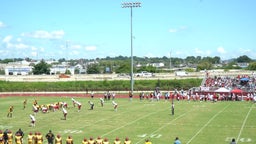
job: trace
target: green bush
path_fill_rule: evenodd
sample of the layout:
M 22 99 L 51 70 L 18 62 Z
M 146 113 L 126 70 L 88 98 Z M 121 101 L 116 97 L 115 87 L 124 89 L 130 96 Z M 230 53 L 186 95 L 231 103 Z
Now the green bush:
M 25 91 L 29 92 L 44 91 L 99 91 L 104 91 L 108 90 L 113 91 L 126 91 L 130 90 L 130 81 L 125 80 L 121 80 L 111 81 L 105 80 L 103 81 L 81 81 L 59 82 L 16 82 L 0 81 L 0 91 L 3 92 L 16 92 L 14 91 L 20 92 Z M 202 80 L 200 79 L 183 79 L 163 80 L 157 79 L 159 80 L 138 80 L 134 81 L 134 90 L 136 91 L 147 90 L 152 90 L 156 88 L 154 87 L 160 87 L 161 90 L 166 90 L 181 89 L 181 88 L 185 90 L 190 88 L 199 86 Z

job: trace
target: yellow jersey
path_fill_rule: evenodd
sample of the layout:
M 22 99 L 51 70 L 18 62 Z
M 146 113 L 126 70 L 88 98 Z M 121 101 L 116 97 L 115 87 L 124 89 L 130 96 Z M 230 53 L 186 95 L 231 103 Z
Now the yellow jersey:
M 27 141 L 28 139 L 28 144 L 33 144 L 33 140 L 34 136 L 32 135 L 28 135 Z
M 22 144 L 22 136 L 17 135 L 16 137 L 15 135 L 15 140 L 16 144 Z
M 124 141 L 124 144 L 131 144 L 131 141 L 129 139 L 128 141 Z
M 62 144 L 62 138 L 60 137 L 58 138 L 57 136 L 55 139 L 55 144 Z

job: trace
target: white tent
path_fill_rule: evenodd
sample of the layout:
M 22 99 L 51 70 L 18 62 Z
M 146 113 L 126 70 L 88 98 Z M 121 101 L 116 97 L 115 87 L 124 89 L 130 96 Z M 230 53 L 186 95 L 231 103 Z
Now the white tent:
M 220 88 L 214 91 L 215 92 L 229 92 L 231 91 L 223 87 Z

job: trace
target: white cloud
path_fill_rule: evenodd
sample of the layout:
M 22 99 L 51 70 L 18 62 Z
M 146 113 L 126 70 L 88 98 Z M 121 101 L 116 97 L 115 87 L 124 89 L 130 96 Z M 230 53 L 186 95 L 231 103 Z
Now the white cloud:
M 21 43 L 16 43 L 18 44 L 11 43 L 7 43 L 7 48 L 11 48 L 20 49 L 26 49 L 30 47 L 31 46 Z
M 240 48 L 239 51 L 244 54 L 248 54 L 251 53 L 251 50 L 249 49 Z
M 33 46 L 32 45 L 31 50 L 36 51 L 37 49 L 37 48 Z
M 43 52 L 45 51 L 45 48 L 41 47 L 43 48 L 40 48 L 40 51 Z
M 17 42 L 21 42 L 23 40 L 21 38 L 17 38 L 16 40 Z
M 31 52 L 31 56 L 36 57 L 38 55 L 37 52 L 33 51 Z
M 170 28 L 169 31 L 170 33 L 174 33 L 182 31 L 188 28 L 185 26 L 181 26 L 178 28 Z
M 203 55 L 205 53 L 203 51 L 198 48 L 195 48 L 194 50 L 196 55 Z
M 4 38 L 3 38 L 2 42 L 4 43 L 8 43 L 6 44 L 10 43 L 10 42 L 12 38 L 12 37 L 13 36 L 9 35 L 7 36 Z
M 226 52 L 224 48 L 220 46 L 220 47 L 217 48 L 217 52 L 221 54 L 225 54 Z
M 25 49 L 31 47 L 27 45 L 22 43 L 17 43 L 19 44 L 14 44 L 14 47 L 18 49 Z
M 87 46 L 84 48 L 88 51 L 94 51 L 98 48 L 95 46 Z
M 169 29 L 169 32 L 171 33 L 175 33 L 179 30 L 175 29 Z
M 0 28 L 6 27 L 5 26 L 5 24 L 4 23 L 0 21 Z
M 49 31 L 39 30 L 37 31 L 36 31 L 28 33 L 23 33 L 20 35 L 27 37 L 37 38 L 42 39 L 61 39 L 64 35 L 65 34 L 63 30 L 59 30 L 48 32 Z

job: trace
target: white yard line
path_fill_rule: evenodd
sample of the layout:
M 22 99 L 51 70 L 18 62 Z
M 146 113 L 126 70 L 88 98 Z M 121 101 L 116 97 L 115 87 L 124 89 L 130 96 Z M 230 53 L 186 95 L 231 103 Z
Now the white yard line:
M 112 130 L 102 135 L 102 137 L 103 137 L 118 130 L 122 128 L 132 124 L 136 122 L 149 116 L 156 113 L 161 112 L 159 111 L 155 111 L 155 112 L 150 113 L 142 117 L 128 123 L 127 124 Z M 160 111 L 166 111 L 168 109 L 169 108 L 165 109 Z
M 189 113 L 193 110 L 191 110 L 187 112 L 182 114 L 182 115 L 179 116 L 172 120 L 168 123 L 159 128 L 151 133 L 152 134 L 153 134 L 159 131 L 169 125 L 173 123 L 172 122 L 182 117 L 188 113 Z M 134 144 L 139 144 L 139 142 L 144 141 L 142 140 L 146 140 L 143 138 L 141 139 Z
M 207 126 L 208 126 L 209 123 L 216 117 L 221 113 L 229 106 L 230 106 L 230 104 L 225 107 L 220 111 L 213 116 L 201 129 L 186 143 L 189 144 L 202 130 Z
M 246 122 L 251 111 L 253 107 L 253 104 L 250 108 L 250 109 L 247 114 L 244 120 L 238 135 L 237 138 L 237 144 L 238 144 L 239 140 L 241 135 Z

